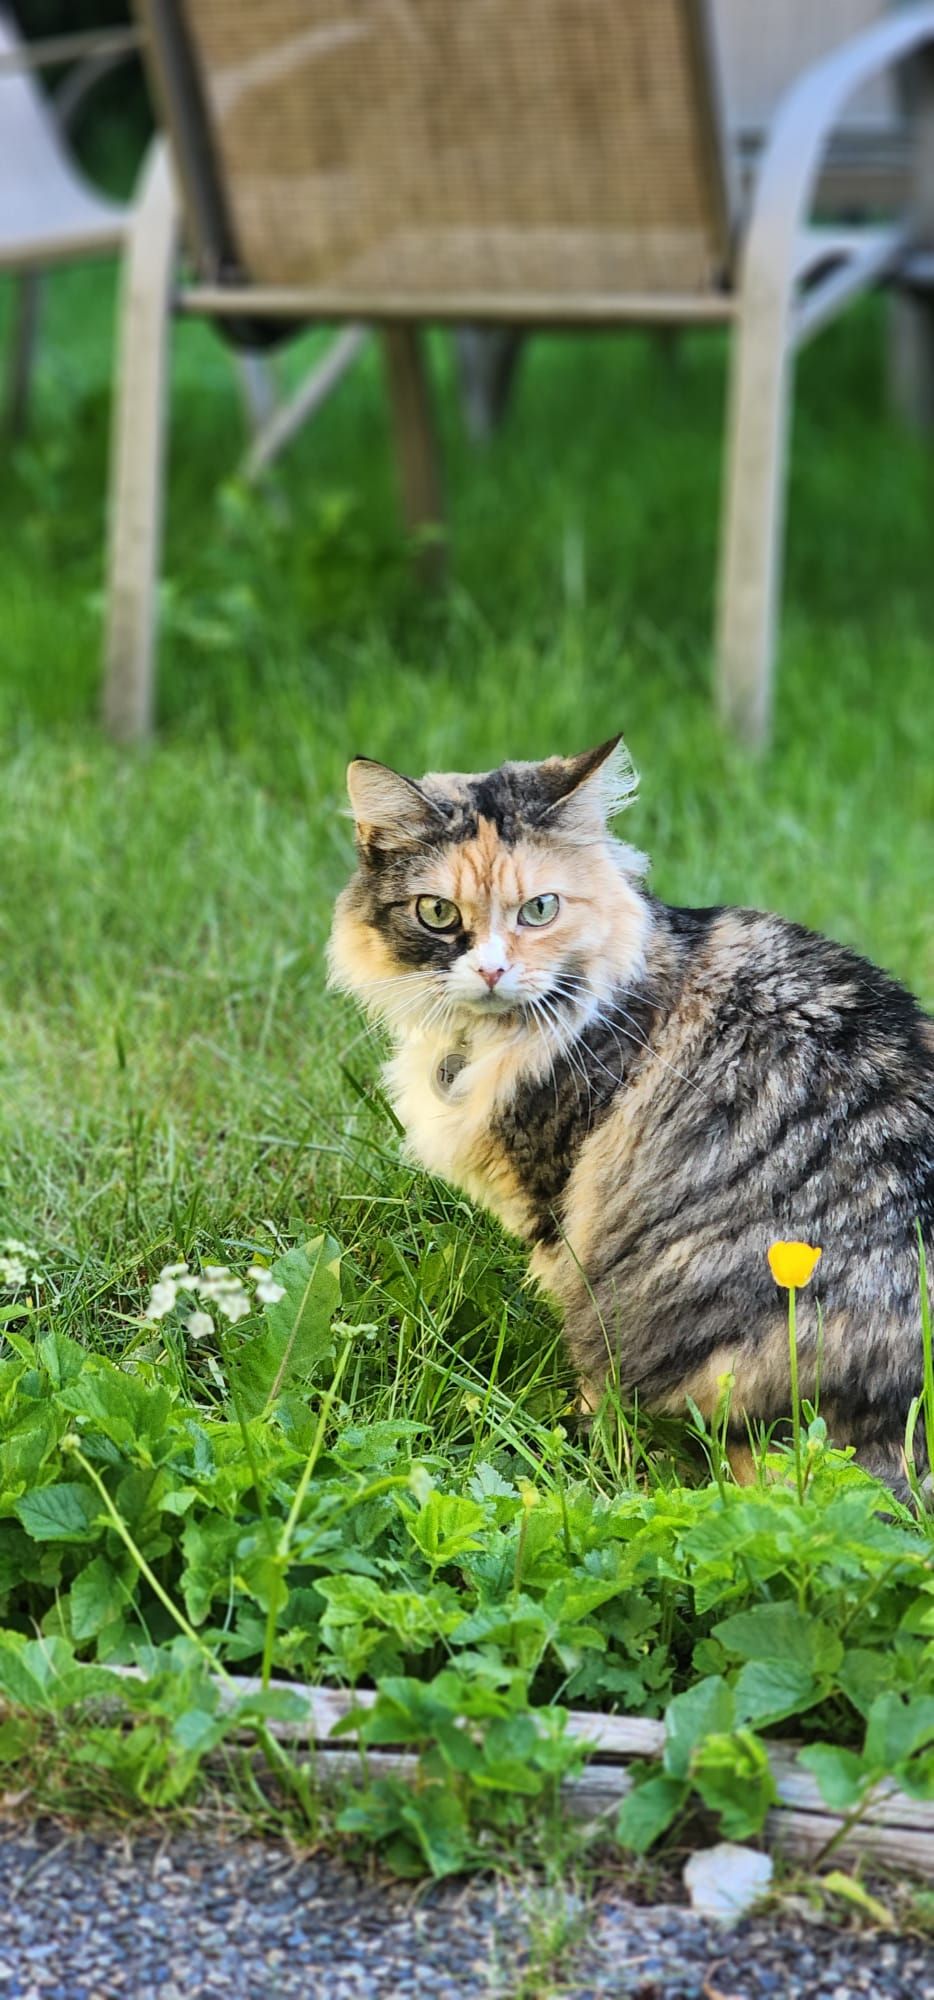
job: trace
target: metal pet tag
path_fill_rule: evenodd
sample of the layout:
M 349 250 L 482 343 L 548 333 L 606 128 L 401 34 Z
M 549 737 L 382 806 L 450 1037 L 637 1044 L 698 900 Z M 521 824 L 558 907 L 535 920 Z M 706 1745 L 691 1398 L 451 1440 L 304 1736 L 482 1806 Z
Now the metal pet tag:
M 446 1053 L 441 1059 L 434 1072 L 433 1082 L 437 1094 L 445 1099 L 449 1096 L 457 1078 L 467 1064 L 467 1056 L 463 1051 L 455 1049 Z

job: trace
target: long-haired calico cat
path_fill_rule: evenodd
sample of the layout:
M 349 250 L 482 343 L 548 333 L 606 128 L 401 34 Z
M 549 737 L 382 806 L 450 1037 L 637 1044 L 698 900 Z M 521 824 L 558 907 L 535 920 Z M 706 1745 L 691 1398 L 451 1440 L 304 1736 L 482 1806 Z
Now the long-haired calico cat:
M 608 1374 L 651 1408 L 682 1410 L 687 1395 L 710 1414 L 724 1373 L 732 1372 L 734 1438 L 789 1412 L 787 1303 L 770 1276 L 766 1250 L 777 1238 L 806 1239 L 824 1250 L 815 1281 L 798 1311 L 801 1394 L 813 1396 L 818 1358 L 816 1298 L 823 1305 L 820 1406 L 834 1440 L 855 1445 L 864 1463 L 898 1483 L 906 1411 L 921 1382 L 918 1223 L 934 1260 L 934 1024 L 900 985 L 855 954 L 778 917 L 735 908 L 678 909 L 665 906 L 640 887 L 644 859 L 614 839 L 607 822 L 632 793 L 635 779 L 617 740 L 576 758 L 506 764 L 488 775 L 432 774 L 416 782 L 363 758 L 348 767 L 360 866 L 338 901 L 330 945 L 331 979 L 386 1025 L 395 1047 L 386 1075 L 391 1096 L 418 1160 L 464 1189 L 533 1246 L 532 1271 L 560 1305 L 586 1408 L 594 1407 Z

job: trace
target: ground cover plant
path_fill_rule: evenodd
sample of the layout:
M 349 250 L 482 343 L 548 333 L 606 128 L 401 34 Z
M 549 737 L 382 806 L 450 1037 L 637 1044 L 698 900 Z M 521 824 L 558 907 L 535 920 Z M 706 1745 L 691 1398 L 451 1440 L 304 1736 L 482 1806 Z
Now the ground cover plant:
M 0 816 L 0 1257 L 0 1685 L 8 1703 L 0 1756 L 38 1781 L 56 1759 L 96 1793 L 155 1805 L 190 1796 L 205 1757 L 247 1719 L 307 1822 L 319 1811 L 313 1757 L 277 1745 L 283 1677 L 379 1688 L 366 1741 L 409 1744 L 422 1758 L 416 1791 L 379 1776 L 341 1804 L 344 1836 L 379 1842 L 398 1866 L 446 1870 L 501 1851 L 520 1826 L 553 1820 L 557 1783 L 582 1757 L 562 1725 L 568 1706 L 668 1715 L 669 1749 L 623 1806 L 619 1837 L 643 1847 L 698 1801 L 729 1835 L 755 1836 L 771 1798 L 768 1734 L 794 1734 L 830 1805 L 855 1813 L 878 1774 L 934 1796 L 934 1635 L 929 1528 L 827 1448 L 818 1413 L 772 1484 L 740 1492 L 722 1471 L 718 1439 L 609 1408 L 590 1436 L 578 1432 L 558 1325 L 525 1285 L 518 1249 L 449 1190 L 408 1168 L 378 1084 L 378 1050 L 348 1009 L 323 993 L 323 942 L 351 837 L 340 811 L 344 762 L 358 749 L 417 770 L 577 748 L 622 725 L 645 784 L 630 827 L 670 901 L 771 905 L 871 953 L 933 1002 L 934 775 L 929 754 L 932 458 L 884 414 L 882 314 L 870 306 L 805 358 L 793 474 L 787 605 L 776 751 L 756 768 L 717 736 L 706 695 L 724 356 L 716 339 L 685 339 L 673 355 L 641 339 L 536 344 L 503 437 L 479 455 L 461 439 L 444 342 L 434 349 L 448 453 L 455 573 L 446 597 L 420 598 L 395 521 L 375 353 L 260 496 L 232 479 L 237 399 L 225 354 L 206 328 L 178 338 L 159 738 L 151 753 L 125 759 L 94 728 L 111 295 L 98 276 L 62 274 L 51 287 L 33 432 L 12 454 L 0 499 L 0 717 L 5 747 Z M 250 1673 L 262 1684 L 238 1711 L 222 1713 L 217 1678 Z

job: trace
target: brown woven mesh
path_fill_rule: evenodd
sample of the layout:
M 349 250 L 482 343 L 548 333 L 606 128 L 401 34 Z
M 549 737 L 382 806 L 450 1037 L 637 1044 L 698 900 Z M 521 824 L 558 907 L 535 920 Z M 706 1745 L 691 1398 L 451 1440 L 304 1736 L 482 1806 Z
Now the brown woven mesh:
M 354 299 L 406 297 L 430 305 L 453 295 L 567 298 L 572 312 L 574 294 L 709 293 L 728 262 L 727 229 L 719 158 L 698 31 L 700 0 L 252 0 L 176 0 L 196 56 L 215 160 L 241 267 L 255 283 L 326 290 Z

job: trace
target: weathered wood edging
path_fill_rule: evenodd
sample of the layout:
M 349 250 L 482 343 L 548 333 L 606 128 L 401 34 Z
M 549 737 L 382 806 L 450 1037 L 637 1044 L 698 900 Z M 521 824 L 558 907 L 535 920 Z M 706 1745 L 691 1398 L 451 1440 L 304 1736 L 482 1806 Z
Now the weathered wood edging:
M 835 1859 L 868 1855 L 934 1879 L 934 1804 L 912 1799 L 892 1785 L 878 1785 L 855 1822 L 829 1811 L 814 1779 L 796 1765 L 794 1746 L 772 1742 L 766 1746 L 780 1804 L 768 1813 L 764 1833 L 765 1846 L 805 1859 L 818 1859 L 832 1846 Z M 593 1745 L 589 1766 L 579 1775 L 563 1781 L 561 1795 L 573 1816 L 596 1821 L 612 1813 L 633 1783 L 626 1764 L 634 1757 L 660 1756 L 666 1739 L 663 1722 L 639 1717 L 570 1711 L 567 1732 Z M 364 1767 L 352 1732 L 335 1740 L 331 1732 L 350 1709 L 373 1705 L 375 1692 L 332 1689 L 274 1679 L 269 1685 L 306 1703 L 306 1719 L 268 1721 L 269 1730 L 279 1741 L 312 1744 L 320 1755 L 320 1776 L 358 1777 Z M 367 1748 L 365 1766 L 369 1775 L 415 1776 L 418 1759 L 412 1752 Z M 222 1710 L 262 1688 L 258 1678 L 228 1676 L 216 1682 Z

